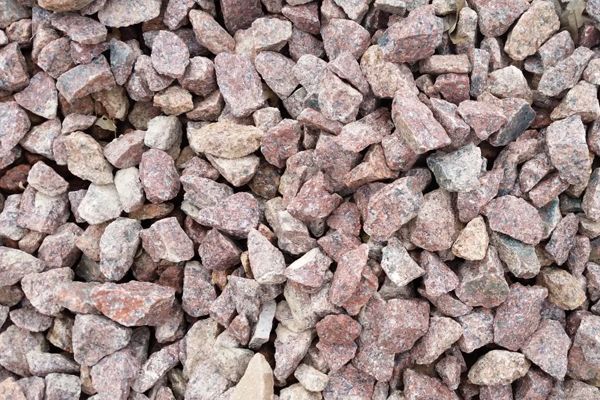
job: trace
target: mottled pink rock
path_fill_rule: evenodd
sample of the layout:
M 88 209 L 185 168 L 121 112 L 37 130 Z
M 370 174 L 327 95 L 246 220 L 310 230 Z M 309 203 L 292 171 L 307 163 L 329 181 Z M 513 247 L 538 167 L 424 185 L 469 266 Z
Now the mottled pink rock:
M 440 381 L 427 375 L 422 374 L 411 369 L 407 369 L 404 373 L 403 377 L 404 387 L 404 392 L 410 399 L 423 399 L 430 395 L 434 398 L 442 400 L 457 400 L 458 396 Z
M 145 325 L 156 326 L 165 322 L 172 313 L 175 300 L 175 290 L 170 288 L 147 282 L 132 281 L 124 284 L 105 283 L 93 289 L 91 296 L 96 308 L 103 314 L 114 321 L 126 326 L 140 326 Z
M 106 40 L 107 31 L 106 27 L 102 24 L 93 19 L 73 13 L 66 13 L 64 14 L 53 14 L 50 20 L 53 27 L 61 31 L 62 31 L 74 41 L 83 44 L 96 44 Z
M 457 318 L 463 329 L 463 335 L 458 341 L 461 351 L 466 353 L 470 353 L 479 348 L 493 342 L 494 336 L 493 328 L 494 316 L 491 310 L 483 308 L 479 308 L 463 316 Z
M 323 39 L 324 48 L 329 60 L 333 60 L 341 54 L 345 52 L 350 52 L 357 60 L 365 51 L 369 44 L 369 32 L 357 23 L 353 21 L 339 18 L 332 18 L 327 24 L 321 27 L 321 35 Z
M 240 263 L 240 259 L 241 251 L 233 241 L 219 232 L 217 229 L 211 229 L 208 233 L 198 248 L 198 252 L 204 267 L 210 270 L 226 270 Z
M 75 264 L 81 253 L 75 245 L 76 238 L 83 233 L 83 230 L 73 223 L 66 223 L 56 230 L 54 234 L 46 236 L 41 243 L 38 250 L 38 257 L 50 268 L 56 268 L 71 267 Z
M 79 314 L 75 318 L 75 322 L 73 326 L 73 349 L 75 361 L 83 365 L 92 366 L 105 357 L 124 347 L 129 343 L 131 336 L 131 329 L 123 327 L 103 316 Z
M 392 106 L 392 117 L 400 135 L 415 153 L 420 154 L 448 145 L 451 141 L 443 127 L 435 119 L 431 111 L 415 96 L 406 93 L 396 92 Z
M 459 284 L 458 276 L 438 257 L 434 254 L 427 251 L 422 251 L 420 259 L 420 264 L 425 272 L 423 282 L 427 295 L 436 298 L 457 288 Z
M 355 152 L 361 151 L 372 144 L 378 143 L 387 135 L 391 133 L 393 126 L 388 109 L 379 108 L 374 112 L 355 122 L 351 122 L 343 127 L 340 133 L 335 139 L 343 149 Z
M 56 89 L 54 80 L 45 72 L 39 72 L 31 78 L 28 86 L 14 96 L 16 102 L 22 107 L 34 113 L 47 119 L 52 119 L 56 117 L 58 102 L 58 93 Z
M 302 132 L 301 126 L 297 121 L 289 119 L 284 119 L 276 125 L 268 130 L 261 140 L 261 152 L 269 163 L 279 168 L 285 167 L 285 161 L 291 156 L 295 154 L 300 150 L 299 146 Z
M 189 18 L 193 28 L 195 36 L 199 43 L 214 54 L 218 54 L 222 52 L 233 51 L 235 47 L 235 42 L 233 38 L 209 13 L 199 10 L 191 10 L 189 14 Z
M 37 191 L 31 187 L 27 187 L 22 196 L 17 219 L 17 224 L 21 227 L 40 232 L 51 234 L 68 219 L 69 210 L 67 194 L 64 193 L 58 196 L 49 196 Z
M 196 261 L 191 261 L 186 263 L 184 271 L 182 302 L 182 309 L 188 314 L 195 317 L 205 316 L 209 314 L 209 306 L 216 298 L 216 291 L 210 280 L 210 275 L 206 268 Z
M 580 116 L 571 116 L 562 120 L 553 122 L 547 129 L 546 136 L 546 143 L 551 162 L 558 171 L 561 177 L 570 184 L 582 184 L 587 181 L 588 177 L 591 160 L 589 156 L 589 152 L 585 138 L 585 129 Z
M 379 190 L 369 199 L 367 209 L 367 215 L 363 229 L 370 235 L 377 238 L 386 239 L 405 224 L 416 216 L 423 202 L 423 197 L 420 191 L 415 186 L 412 178 L 408 177 L 399 179 Z
M 141 182 L 148 200 L 153 203 L 161 203 L 173 199 L 178 194 L 180 187 L 179 176 L 173 160 L 169 154 L 161 150 L 155 149 L 150 149 L 142 154 L 141 160 L 139 166 Z
M 103 151 L 106 159 L 114 166 L 121 169 L 135 166 L 139 164 L 144 150 L 144 143 L 145 131 L 136 130 L 124 134 L 116 138 L 105 146 Z
M 488 221 L 490 229 L 497 232 L 503 233 L 525 243 L 535 245 L 542 239 L 543 233 L 543 223 L 537 210 L 523 199 L 508 195 L 490 201 L 486 206 L 484 211 Z
M 189 62 L 189 50 L 185 43 L 174 33 L 165 30 L 161 30 L 153 41 L 151 54 L 152 64 L 155 70 L 160 74 L 176 78 L 182 77 Z
M 360 335 L 361 327 L 357 321 L 346 315 L 341 314 L 341 315 L 328 315 L 316 324 L 317 335 L 321 341 L 331 344 L 351 344 Z
M 263 91 L 260 78 L 249 58 L 245 56 L 223 53 L 219 53 L 215 58 L 215 69 L 217 81 L 220 91 L 224 98 L 226 103 L 231 107 L 232 114 L 237 117 L 243 117 L 248 116 L 253 112 L 261 107 L 264 102 Z
M 0 49 L 0 63 L 3 67 L 0 73 L 0 90 L 12 92 L 25 88 L 29 82 L 29 77 L 26 68 L 25 60 L 19 48 L 18 43 L 13 42 Z
M 306 181 L 297 194 L 289 202 L 287 208 L 291 215 L 303 221 L 308 222 L 327 217 L 342 201 L 339 195 L 330 193 L 329 186 L 323 174 L 320 173 Z
M 4 127 L 2 134 L 0 137 L 0 156 L 7 156 L 25 135 L 29 129 L 31 125 L 30 121 L 25 111 L 15 102 L 5 102 L 0 105 L 0 126 Z
M 68 188 L 68 182 L 64 179 L 54 170 L 42 161 L 38 161 L 30 170 L 28 175 L 27 182 L 35 189 L 40 192 L 49 196 L 58 196 L 66 192 Z
M 0 249 L 0 282 L 4 286 L 8 286 L 17 283 L 25 276 L 31 273 L 41 272 L 45 267 L 44 263 L 37 258 L 23 251 L 2 246 Z
M 362 94 L 351 86 L 345 83 L 338 77 L 332 73 L 328 72 L 322 80 L 318 93 L 318 103 L 322 113 L 327 118 L 344 123 L 348 123 L 355 120 L 359 109 L 360 104 L 363 100 Z
M 261 140 L 265 133 L 259 129 L 252 126 L 223 121 L 202 126 L 188 125 L 187 132 L 188 139 L 191 147 L 196 153 L 204 153 L 223 158 L 232 159 L 243 157 L 252 153 L 261 146 Z
M 363 270 L 366 266 L 368 255 L 368 246 L 362 245 L 350 251 L 343 256 L 340 260 L 332 281 L 332 285 L 329 292 L 329 298 L 331 302 L 337 305 L 341 305 L 347 301 L 358 288 L 361 278 Z
M 441 18 L 435 17 L 433 6 L 421 6 L 412 11 L 407 18 L 400 23 L 392 24 L 378 40 L 378 44 L 382 48 L 384 56 L 386 60 L 399 63 L 408 62 L 410 63 L 433 55 L 435 48 L 442 42 L 443 24 Z
M 329 382 L 323 393 L 323 398 L 326 400 L 332 400 L 344 398 L 371 398 L 373 391 L 375 380 L 368 375 L 363 373 L 351 365 L 348 365 L 334 373 L 330 374 Z
M 416 341 L 423 336 L 427 332 L 429 325 L 429 304 L 423 301 L 414 299 L 392 299 L 387 302 L 381 311 L 377 329 L 378 335 L 377 340 L 381 347 L 386 350 L 393 353 L 397 353 L 406 351 L 413 347 Z
M 537 328 L 541 317 L 541 311 L 543 302 L 546 297 L 548 292 L 545 288 L 538 286 L 524 286 L 518 283 L 514 283 L 511 287 L 506 301 L 498 307 L 494 320 L 494 342 L 509 350 L 516 351 L 523 346 Z
M 466 304 L 470 306 L 495 307 L 503 303 L 506 299 L 509 293 L 509 287 L 504 277 L 503 265 L 499 259 L 496 249 L 490 246 L 486 256 L 482 261 L 468 261 L 462 264 L 459 270 L 459 275 L 460 283 L 455 292 L 458 298 Z
M 570 339 L 558 321 L 545 319 L 540 324 L 537 330 L 527 341 L 522 348 L 523 354 L 535 364 L 550 375 L 559 380 L 563 379 L 567 372 L 567 356 L 571 343 Z
M 286 266 L 285 260 L 281 251 L 271 244 L 268 239 L 255 229 L 252 229 L 248 234 L 248 255 L 253 276 L 256 281 L 262 284 L 274 284 L 283 283 L 285 279 L 284 271 Z
M 107 0 L 106 5 L 98 13 L 98 18 L 101 23 L 110 27 L 126 27 L 156 18 L 160 12 L 161 0 L 155 0 L 145 1 L 135 0 L 131 1 L 127 0 Z
M 321 287 L 325 280 L 326 273 L 332 261 L 329 257 L 327 257 L 318 247 L 310 250 L 305 254 L 286 267 L 285 274 L 288 280 L 301 284 L 301 285 L 313 288 L 317 288 Z
M 100 56 L 88 64 L 83 64 L 69 70 L 58 77 L 56 87 L 61 95 L 70 102 L 96 92 L 111 88 L 115 85 L 115 81 L 109 66 L 104 56 Z
M 424 195 L 422 204 L 415 219 L 410 223 L 410 240 L 417 246 L 429 251 L 440 251 L 449 249 L 459 233 L 459 226 L 453 210 L 450 193 L 442 189 L 439 189 Z
M 194 219 L 199 223 L 203 225 L 219 229 L 235 237 L 246 237 L 248 233 L 251 229 L 256 227 L 259 221 L 259 213 L 258 204 L 255 198 L 249 193 L 236 193 L 226 199 L 219 205 L 202 209 Z
M 165 260 L 172 262 L 179 262 L 188 260 L 192 258 L 194 254 L 193 243 L 186 234 L 175 217 L 170 217 L 158 221 L 154 223 L 147 229 L 140 232 L 140 237 L 142 241 L 142 245 L 154 261 Z

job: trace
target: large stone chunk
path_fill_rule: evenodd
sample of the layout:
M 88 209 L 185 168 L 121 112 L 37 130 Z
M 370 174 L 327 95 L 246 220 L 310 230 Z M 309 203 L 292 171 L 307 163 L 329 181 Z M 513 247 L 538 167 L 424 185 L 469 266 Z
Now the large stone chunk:
M 586 300 L 586 296 L 584 287 L 580 281 L 573 275 L 566 271 L 555 267 L 547 267 L 542 270 L 538 277 L 538 283 L 548 289 L 548 300 L 563 310 L 573 310 L 582 305 Z
M 260 148 L 261 142 L 264 132 L 258 128 L 248 125 L 243 125 L 232 122 L 225 121 L 208 124 L 198 128 L 189 124 L 187 130 L 187 136 L 191 147 L 195 152 L 200 154 L 204 153 L 223 158 L 232 159 L 243 157 L 252 153 Z
M 509 34 L 504 49 L 509 56 L 515 60 L 523 60 L 527 57 L 535 53 L 541 45 L 555 33 L 560 28 L 560 22 L 554 7 L 551 3 L 542 0 L 534 1 L 529 8 L 520 18 Z
M 108 0 L 105 5 L 98 13 L 98 18 L 101 23 L 110 27 L 125 27 L 141 23 L 158 17 L 160 13 L 161 0 Z
M 544 224 L 537 210 L 533 206 L 522 199 L 511 195 L 507 195 L 495 199 L 489 202 L 485 208 L 484 212 L 488 219 L 489 226 L 491 230 L 505 234 L 525 243 L 534 245 L 540 242 L 544 235 Z
M 503 303 L 507 298 L 509 291 L 509 287 L 504 276 L 503 266 L 498 257 L 495 247 L 489 247 L 486 257 L 480 261 L 469 261 L 464 263 L 459 269 L 460 283 L 456 290 L 456 294 L 459 299 L 466 304 L 473 307 L 478 306 L 490 308 L 495 307 Z
M 262 16 L 263 14 L 260 1 L 256 0 L 220 0 L 221 11 L 223 15 L 224 24 L 228 31 L 233 34 L 240 29 L 244 29 L 249 27 L 253 21 Z
M 109 65 L 104 56 L 99 56 L 88 64 L 79 65 L 62 74 L 57 80 L 56 87 L 60 93 L 67 101 L 72 102 L 87 95 L 111 88 L 115 85 L 115 81 Z
M 86 366 L 93 366 L 104 357 L 113 353 L 127 346 L 131 338 L 131 329 L 123 327 L 103 316 L 79 314 L 75 318 L 72 335 L 74 359 L 79 363 Z
M 17 249 L 13 249 L 8 247 L 0 246 L 0 286 L 9 286 L 17 283 L 25 276 L 31 273 L 41 272 L 45 267 L 43 262 L 31 255 L 23 251 Z
M 280 250 L 273 246 L 267 238 L 256 229 L 252 229 L 248 234 L 248 255 L 253 276 L 256 281 L 262 284 L 276 284 L 283 283 L 285 279 L 284 271 L 286 266 L 284 257 Z
M 95 306 L 102 314 L 124 326 L 141 326 L 145 325 L 156 326 L 163 324 L 172 316 L 175 300 L 175 289 L 148 282 L 131 281 L 123 284 L 106 283 L 94 288 L 90 294 Z
M 262 83 L 259 75 L 252 63 L 251 59 L 247 56 L 228 53 L 219 53 L 214 60 L 216 77 L 219 89 L 225 101 L 231 109 L 231 113 L 236 117 L 244 117 L 248 116 L 261 107 L 265 100 L 263 92 Z
M 429 326 L 429 303 L 421 300 L 409 299 L 392 299 L 385 304 L 377 324 L 377 330 L 378 334 L 377 339 L 378 343 L 382 348 L 391 353 L 397 353 L 406 351 L 412 348 L 416 341 L 427 333 Z
M 251 194 L 244 192 L 240 192 L 230 196 L 218 205 L 202 209 L 194 218 L 200 224 L 218 229 L 227 233 L 235 237 L 245 238 L 253 227 L 254 228 L 258 225 L 260 216 L 258 202 Z
M 88 180 L 98 185 L 105 185 L 113 182 L 112 167 L 104 157 L 101 145 L 91 136 L 82 132 L 78 131 L 70 134 L 63 142 L 65 145 L 67 153 L 67 166 L 70 172 L 83 179 Z
M 554 166 L 559 172 L 561 178 L 571 184 L 578 185 L 587 183 L 588 178 L 591 165 L 590 153 L 586 141 L 586 132 L 581 117 L 576 114 L 562 120 L 553 122 L 547 129 L 546 134 L 546 144 L 551 161 Z
M 363 228 L 370 236 L 384 240 L 390 237 L 391 235 L 416 216 L 423 202 L 423 196 L 412 177 L 406 177 L 399 179 L 377 191 L 368 201 L 367 210 L 367 214 Z
M 483 356 L 473 365 L 469 371 L 468 376 L 470 382 L 477 385 L 507 385 L 522 377 L 528 372 L 530 364 L 522 354 L 503 350 L 491 350 Z
M 273 371 L 263 355 L 257 352 L 252 358 L 248 364 L 246 371 L 234 389 L 231 395 L 231 400 L 244 400 L 248 399 L 265 400 L 271 400 L 273 397 L 274 386 Z
M 52 119 L 56 117 L 58 102 L 58 93 L 56 89 L 54 80 L 45 72 L 39 72 L 31 78 L 28 86 L 23 90 L 14 96 L 16 102 L 24 108 L 35 114 L 43 117 L 47 119 Z
M 180 182 L 178 173 L 173 159 L 167 152 L 156 149 L 150 149 L 142 154 L 141 161 L 139 167 L 140 180 L 147 198 L 152 203 L 161 203 L 172 199 L 176 197 L 180 188 Z
M 479 177 L 483 168 L 484 160 L 481 155 L 481 149 L 471 143 L 456 150 L 449 153 L 437 152 L 427 158 L 427 165 L 434 174 L 439 185 L 446 190 L 452 192 L 468 192 L 475 189 L 479 186 Z
M 410 239 L 412 243 L 419 247 L 429 251 L 441 251 L 450 249 L 459 232 L 459 225 L 452 204 L 452 198 L 450 193 L 442 189 L 438 189 L 424 195 L 423 202 L 415 219 L 411 222 L 410 229 Z
M 443 24 L 443 20 L 435 15 L 433 6 L 422 6 L 412 11 L 407 18 L 390 26 L 381 37 L 378 42 L 383 51 L 384 57 L 389 61 L 401 63 L 405 62 L 410 63 L 429 57 L 434 54 L 436 47 L 442 42 Z
M 450 318 L 444 317 L 431 317 L 428 332 L 420 340 L 411 351 L 411 355 L 417 364 L 428 364 L 432 363 L 462 337 L 463 329 L 459 323 Z
M 391 238 L 386 246 L 382 249 L 382 256 L 381 267 L 384 271 L 389 279 L 395 284 L 400 287 L 406 285 L 424 274 L 425 272 L 411 257 L 401 242 L 396 238 Z
M 26 112 L 15 102 L 4 102 L 0 104 L 0 126 L 2 129 L 0 132 L 0 157 L 7 156 L 10 152 L 27 133 L 31 125 L 31 124 Z M 0 82 L 2 81 L 0 76 Z
M 394 98 L 392 106 L 392 117 L 395 125 L 400 135 L 408 145 L 415 153 L 420 154 L 449 145 L 451 141 L 445 130 L 434 117 L 430 109 L 424 104 L 414 95 L 398 91 Z
M 90 224 L 99 224 L 119 217 L 122 211 L 122 206 L 120 202 L 118 193 L 114 184 L 104 185 L 97 185 L 92 183 L 85 194 L 77 209 L 80 217 Z
M 123 278 L 133 263 L 134 257 L 136 255 L 140 241 L 139 234 L 142 228 L 140 223 L 136 220 L 125 218 L 119 218 L 108 225 L 104 231 L 100 240 L 100 271 L 109 281 L 118 281 Z
M 567 358 L 569 349 L 571 345 L 570 339 L 559 322 L 554 320 L 544 319 L 533 335 L 527 340 L 522 349 L 523 354 L 530 360 L 551 376 L 559 380 L 563 380 L 567 372 Z
M 411 369 L 407 369 L 403 374 L 404 393 L 407 399 L 421 399 L 434 398 L 437 400 L 457 400 L 458 396 L 438 379 L 429 376 Z M 395 399 L 392 394 L 392 399 Z M 404 397 L 398 397 L 401 399 Z
M 235 41 L 231 35 L 207 12 L 200 10 L 191 10 L 188 16 L 193 28 L 195 36 L 199 43 L 214 54 L 218 54 L 222 52 L 233 51 L 235 48 Z
M 95 0 L 39 0 L 38 3 L 39 6 L 48 10 L 56 12 L 62 12 L 77 11 L 83 9 Z
M 31 374 L 26 357 L 27 353 L 31 351 L 46 351 L 48 347 L 47 343 L 42 333 L 33 333 L 10 324 L 0 335 L 0 365 L 9 371 L 22 376 L 28 376 Z
M 174 33 L 162 29 L 153 40 L 151 56 L 152 64 L 157 73 L 174 78 L 180 78 L 184 73 L 189 61 L 190 54 L 187 46 L 183 40 Z
M 348 252 L 339 260 L 337 268 L 332 280 L 332 284 L 329 291 L 329 298 L 332 303 L 341 306 L 349 300 L 358 289 L 364 269 L 367 267 L 368 253 L 368 246 L 364 244 Z
M 187 235 L 175 217 L 170 217 L 155 222 L 147 229 L 140 232 L 140 236 L 144 248 L 155 262 L 162 260 L 173 262 L 187 261 L 194 256 L 193 242 Z
M 0 90 L 5 90 L 11 92 L 19 90 L 27 86 L 29 80 L 25 60 L 20 50 L 17 42 L 13 42 L 0 49 Z M 11 3 L 18 4 L 12 0 L 7 0 Z
M 318 93 L 318 103 L 322 113 L 327 118 L 344 123 L 348 123 L 354 121 L 358 113 L 360 104 L 363 100 L 362 94 L 351 86 L 345 83 L 338 77 L 329 71 L 321 82 L 320 89 Z
M 571 88 L 577 84 L 588 62 L 593 57 L 593 52 L 588 48 L 581 46 L 576 49 L 572 54 L 550 67 L 545 69 L 538 84 L 538 90 L 543 94 L 547 96 L 558 96 L 565 90 Z
M 509 350 L 516 351 L 521 348 L 537 328 L 541 318 L 541 313 L 544 300 L 548 292 L 545 288 L 538 286 L 524 286 L 518 283 L 514 283 L 511 287 L 506 301 L 497 308 L 494 320 L 494 342 L 499 345 Z

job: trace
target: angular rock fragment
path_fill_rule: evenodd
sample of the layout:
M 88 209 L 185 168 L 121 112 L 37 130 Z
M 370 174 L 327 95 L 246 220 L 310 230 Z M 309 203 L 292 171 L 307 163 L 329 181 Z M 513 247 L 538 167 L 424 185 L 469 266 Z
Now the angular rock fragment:
M 116 84 L 109 66 L 106 60 L 103 56 L 99 56 L 88 64 L 83 64 L 69 70 L 58 77 L 56 87 L 59 92 L 66 100 L 71 102 L 93 93 L 112 88 Z
M 546 136 L 546 143 L 551 162 L 558 171 L 562 179 L 571 184 L 581 184 L 586 182 L 591 161 L 589 156 L 589 152 L 585 138 L 585 129 L 580 116 L 571 116 L 562 120 L 553 122 L 547 129 Z
M 114 321 L 126 326 L 138 326 L 145 325 L 156 326 L 165 322 L 172 312 L 175 300 L 175 289 L 147 282 L 132 281 L 124 284 L 105 283 L 93 289 L 91 296 L 96 308 L 103 314 Z
M 126 27 L 156 18 L 160 12 L 161 1 L 157 0 L 144 1 L 136 0 L 131 1 L 125 0 L 107 0 L 106 4 L 98 13 L 98 18 L 104 25 L 112 27 Z
M 519 19 L 508 36 L 504 49 L 510 57 L 516 60 L 522 60 L 536 52 L 541 45 L 559 29 L 560 24 L 554 8 L 548 3 L 541 1 L 536 1 L 529 8 Z
M 505 234 L 525 243 L 535 245 L 542 239 L 543 233 L 543 222 L 537 210 L 523 199 L 508 195 L 490 201 L 485 208 L 485 214 L 488 219 L 489 226 L 491 230 Z
M 547 319 L 542 322 L 537 330 L 529 339 L 522 349 L 523 354 L 530 360 L 537 365 L 544 371 L 558 380 L 562 380 L 567 372 L 567 355 L 571 342 L 560 323 L 557 321 Z
M 392 282 L 398 286 L 404 286 L 426 273 L 411 257 L 399 240 L 395 238 L 391 238 L 386 246 L 382 249 L 382 255 L 381 268 L 385 271 L 386 275 Z
M 198 128 L 188 126 L 187 134 L 190 145 L 195 152 L 200 153 L 206 153 L 214 156 L 231 159 L 239 158 L 250 154 L 259 148 L 264 134 L 261 130 L 255 127 L 228 122 L 218 122 Z
M 435 119 L 431 111 L 415 96 L 399 92 L 396 93 L 392 106 L 392 117 L 400 135 L 406 143 L 415 153 L 420 154 L 443 147 L 451 143 L 451 141 L 443 127 Z
M 75 317 L 75 322 L 73 326 L 73 349 L 75 361 L 83 365 L 92 366 L 104 357 L 113 353 L 125 347 L 129 343 L 131 336 L 131 329 L 123 327 L 116 323 L 102 316 L 80 314 Z
M 174 262 L 186 261 L 192 258 L 194 254 L 193 243 L 186 234 L 175 217 L 171 217 L 162 219 L 154 223 L 147 229 L 139 232 L 143 247 L 148 253 L 152 259 L 156 261 L 163 260 Z
M 492 350 L 487 353 L 478 360 L 470 369 L 468 375 L 470 382 L 479 385 L 506 385 L 511 383 L 515 380 L 525 375 L 529 369 L 530 364 L 522 354 L 503 350 Z
M 22 107 L 34 113 L 47 119 L 52 119 L 56 117 L 58 104 L 58 93 L 56 89 L 54 80 L 45 72 L 39 72 L 30 79 L 29 84 L 25 89 L 14 95 L 15 101 Z
M 219 53 L 215 59 L 215 70 L 217 82 L 221 93 L 224 97 L 225 101 L 231 108 L 232 114 L 237 117 L 244 117 L 249 115 L 256 110 L 261 107 L 264 102 L 263 91 L 260 78 L 249 58 L 245 56 L 222 53 Z
M 379 39 L 378 43 L 382 50 L 385 58 L 389 61 L 401 63 L 406 62 L 411 63 L 428 57 L 434 54 L 435 48 L 442 42 L 443 24 L 441 18 L 435 16 L 433 6 L 423 6 L 415 9 L 409 15 L 402 23 L 397 23 L 390 26 Z

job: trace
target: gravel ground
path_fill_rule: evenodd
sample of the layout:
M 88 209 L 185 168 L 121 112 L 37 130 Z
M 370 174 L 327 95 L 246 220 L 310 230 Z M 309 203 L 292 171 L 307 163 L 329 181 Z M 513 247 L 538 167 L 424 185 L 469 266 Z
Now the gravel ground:
M 596 90 L 600 80 L 600 0 L 431 0 L 67 0 L 0 0 L 0 400 L 600 400 L 600 163 L 600 107 Z

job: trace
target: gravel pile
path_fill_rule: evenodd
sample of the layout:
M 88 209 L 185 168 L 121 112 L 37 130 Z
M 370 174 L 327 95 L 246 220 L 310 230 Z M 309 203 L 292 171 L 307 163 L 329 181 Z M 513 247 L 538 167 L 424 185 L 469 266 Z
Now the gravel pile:
M 600 1 L 501 0 L 233 0 L 0 0 L 0 400 L 13 400 L 596 400 L 600 399 L 600 172 L 600 107 L 596 90 L 600 80 Z

